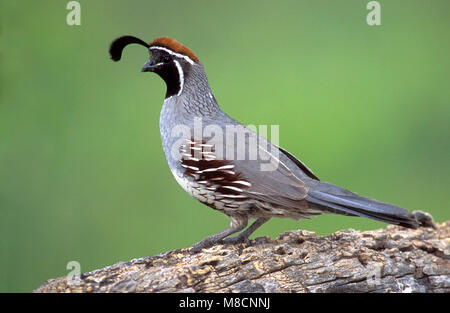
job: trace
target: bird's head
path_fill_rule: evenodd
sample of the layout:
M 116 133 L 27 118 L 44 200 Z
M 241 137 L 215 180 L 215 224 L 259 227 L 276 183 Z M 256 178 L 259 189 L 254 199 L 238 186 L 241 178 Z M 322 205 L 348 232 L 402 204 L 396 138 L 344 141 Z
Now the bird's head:
M 139 44 L 145 47 L 149 50 L 150 55 L 149 59 L 142 68 L 141 72 L 153 72 L 158 74 L 165 82 L 167 86 L 166 98 L 170 97 L 174 95 L 178 95 L 182 92 L 185 78 L 187 77 L 192 68 L 199 60 L 191 50 L 174 39 L 167 37 L 160 37 L 156 39 L 148 44 L 142 40 L 133 36 L 123 36 L 116 39 L 111 43 L 109 51 L 112 61 L 120 61 L 122 52 L 125 47 L 130 44 Z

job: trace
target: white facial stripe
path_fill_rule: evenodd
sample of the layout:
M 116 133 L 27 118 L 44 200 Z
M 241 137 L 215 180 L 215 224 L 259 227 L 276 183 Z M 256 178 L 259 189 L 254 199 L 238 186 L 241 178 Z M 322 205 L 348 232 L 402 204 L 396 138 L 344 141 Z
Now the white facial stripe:
M 158 49 L 166 52 L 177 57 L 185 59 L 188 62 L 192 65 L 194 64 L 194 61 L 187 56 L 182 54 L 176 53 L 169 49 L 162 47 L 157 46 L 153 46 L 148 49 Z
M 179 73 L 180 85 L 180 89 L 176 96 L 178 96 L 180 95 L 183 89 L 184 85 L 184 77 L 183 70 L 181 66 L 177 60 L 174 60 L 174 62 L 177 68 Z

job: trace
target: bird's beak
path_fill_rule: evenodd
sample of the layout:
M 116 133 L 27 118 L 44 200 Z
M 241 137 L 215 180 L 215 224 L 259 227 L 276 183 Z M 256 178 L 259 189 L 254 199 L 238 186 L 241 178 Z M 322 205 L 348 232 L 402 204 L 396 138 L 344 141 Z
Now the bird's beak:
M 141 72 L 153 72 L 156 67 L 152 62 L 151 60 L 148 60 L 144 65 L 142 68 Z

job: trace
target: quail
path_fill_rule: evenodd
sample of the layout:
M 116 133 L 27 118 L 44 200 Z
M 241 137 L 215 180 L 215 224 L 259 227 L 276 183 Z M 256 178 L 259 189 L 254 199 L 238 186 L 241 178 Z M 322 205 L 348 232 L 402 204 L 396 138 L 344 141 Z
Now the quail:
M 364 197 L 329 183 L 320 181 L 308 167 L 287 151 L 258 135 L 254 130 L 244 126 L 226 114 L 219 106 L 210 88 L 204 67 L 192 50 L 170 37 L 160 37 L 149 43 L 133 36 L 122 36 L 112 42 L 109 49 L 111 60 L 120 61 L 123 49 L 130 44 L 138 44 L 147 48 L 150 55 L 149 59 L 142 68 L 142 72 L 154 72 L 164 80 L 167 88 L 160 116 L 160 129 L 163 149 L 171 172 L 181 187 L 193 197 L 206 205 L 227 215 L 231 220 L 230 226 L 221 232 L 208 237 L 193 245 L 191 251 L 195 253 L 202 249 L 219 243 L 228 244 L 247 242 L 250 235 L 259 227 L 273 217 L 298 219 L 307 218 L 324 213 L 330 213 L 368 218 L 409 228 L 416 228 L 423 223 L 413 214 L 401 207 Z M 254 223 L 247 227 L 249 219 L 255 219 Z M 234 130 L 233 136 L 228 136 L 230 128 Z

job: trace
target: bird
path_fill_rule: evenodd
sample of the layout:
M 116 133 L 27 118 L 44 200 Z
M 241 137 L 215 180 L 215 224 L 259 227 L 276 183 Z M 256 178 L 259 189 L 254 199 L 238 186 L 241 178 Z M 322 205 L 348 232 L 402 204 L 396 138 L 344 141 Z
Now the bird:
M 427 224 L 412 213 L 401 207 L 365 197 L 330 183 L 322 181 L 302 162 L 289 152 L 259 135 L 252 129 L 243 125 L 225 113 L 219 106 L 211 90 L 204 67 L 192 50 L 171 37 L 159 37 L 148 43 L 134 36 L 126 35 L 114 39 L 109 47 L 110 58 L 116 62 L 121 59 L 124 48 L 130 44 L 136 44 L 146 47 L 150 56 L 142 68 L 141 72 L 153 72 L 160 76 L 166 84 L 166 92 L 160 115 L 160 129 L 162 145 L 169 168 L 179 185 L 189 194 L 202 203 L 227 215 L 231 220 L 229 228 L 207 237 L 192 246 L 191 252 L 195 253 L 217 244 L 228 244 L 249 243 L 249 236 L 258 228 L 272 218 L 290 218 L 298 220 L 326 213 L 363 217 L 414 229 Z M 233 136 L 228 136 L 229 128 L 234 130 Z M 235 140 L 234 135 L 240 136 L 241 141 Z M 249 103 L 241 103 L 240 105 L 252 105 Z M 250 220 L 255 221 L 248 227 Z

